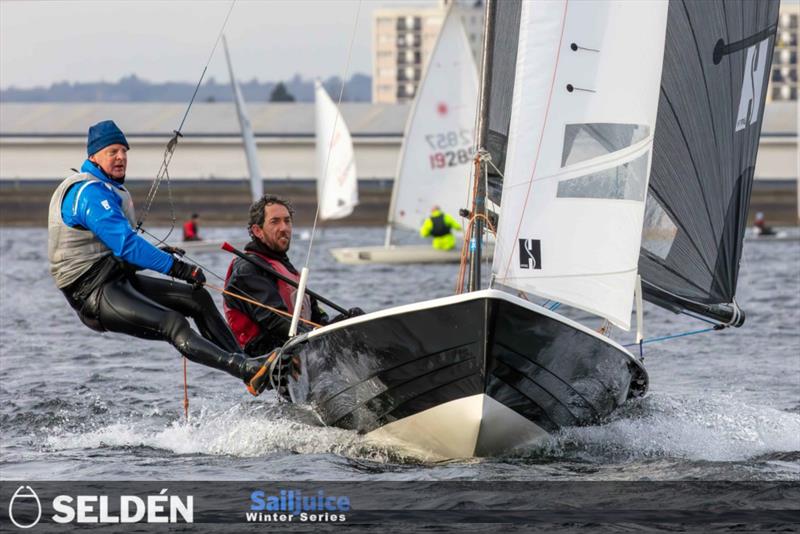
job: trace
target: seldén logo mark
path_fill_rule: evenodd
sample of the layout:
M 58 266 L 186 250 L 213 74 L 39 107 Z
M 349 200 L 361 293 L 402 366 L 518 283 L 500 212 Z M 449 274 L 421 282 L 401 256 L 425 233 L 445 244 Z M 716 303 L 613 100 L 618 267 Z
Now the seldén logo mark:
M 755 123 L 758 119 L 762 95 L 762 91 L 767 71 L 767 61 L 769 46 L 769 37 L 748 48 L 745 63 L 740 100 L 735 129 L 738 132 Z
M 540 240 L 521 238 L 519 241 L 519 265 L 521 269 L 534 269 L 541 270 L 541 247 Z
M 26 529 L 31 528 L 38 524 L 42 515 L 42 506 L 37 494 L 30 486 L 20 486 L 15 492 L 11 498 L 8 507 L 8 513 L 10 521 L 17 527 L 21 529 Z
M 193 523 L 193 496 L 188 496 L 184 499 L 176 495 L 167 495 L 167 488 L 155 495 L 119 495 L 111 499 L 105 495 L 59 495 L 52 499 L 51 507 L 56 513 L 49 519 L 58 524 L 93 524 L 156 523 Z M 42 518 L 42 504 L 36 492 L 29 486 L 20 486 L 11 498 L 8 507 L 9 520 L 20 529 L 28 529 L 37 525 Z

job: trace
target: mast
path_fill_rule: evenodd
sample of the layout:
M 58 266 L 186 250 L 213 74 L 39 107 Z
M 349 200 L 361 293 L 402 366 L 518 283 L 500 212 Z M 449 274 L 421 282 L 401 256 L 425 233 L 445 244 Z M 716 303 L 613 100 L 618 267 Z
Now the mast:
M 255 140 L 251 125 L 247 115 L 242 94 L 235 78 L 225 36 L 222 37 L 232 88 L 234 95 L 234 99 L 241 130 L 250 180 L 251 197 L 253 201 L 257 200 L 263 196 L 263 183 L 257 159 L 257 149 Z
M 470 239 L 470 272 L 468 288 L 470 292 L 479 290 L 481 286 L 481 249 L 485 214 L 486 184 L 481 175 L 481 161 L 479 155 L 480 151 L 485 147 L 488 133 L 489 100 L 491 91 L 492 75 L 491 61 L 493 53 L 494 31 L 494 17 L 496 5 L 496 0 L 486 0 L 484 31 L 484 44 L 482 58 L 480 93 L 476 142 L 475 170 L 476 192 L 474 200 L 472 217 L 474 221 L 472 235 Z

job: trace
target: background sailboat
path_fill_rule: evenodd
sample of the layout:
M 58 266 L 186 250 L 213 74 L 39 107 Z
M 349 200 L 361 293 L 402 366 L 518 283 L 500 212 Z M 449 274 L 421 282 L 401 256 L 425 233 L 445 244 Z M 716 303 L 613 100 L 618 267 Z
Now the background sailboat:
M 417 232 L 434 205 L 439 205 L 445 213 L 457 218 L 459 210 L 468 206 L 469 176 L 473 164 L 474 130 L 478 98 L 477 70 L 459 12 L 451 7 L 448 11 L 419 86 L 406 126 L 388 217 L 385 247 L 352 247 L 332 249 L 331 253 L 341 263 L 401 263 L 456 262 L 460 260 L 460 250 L 446 251 L 434 250 L 430 245 L 410 246 L 391 246 L 392 230 L 396 227 Z
M 340 111 L 330 98 L 318 79 L 315 83 L 317 183 L 320 220 L 327 220 L 343 218 L 351 214 L 358 201 L 357 175 L 352 140 L 350 133 Z

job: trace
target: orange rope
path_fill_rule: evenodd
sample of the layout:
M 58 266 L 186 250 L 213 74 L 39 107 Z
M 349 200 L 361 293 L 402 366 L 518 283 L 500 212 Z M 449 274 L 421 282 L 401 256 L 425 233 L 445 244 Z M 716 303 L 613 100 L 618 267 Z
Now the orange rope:
M 188 391 L 187 368 L 187 359 L 184 355 L 183 360 L 183 368 L 184 390 L 184 398 L 183 403 L 185 418 L 188 423 L 189 416 L 189 404 Z
M 221 293 L 244 301 L 254 305 L 268 310 L 274 313 L 290 318 L 292 318 L 292 314 L 287 312 L 258 302 L 254 300 L 232 292 L 228 291 L 223 288 L 215 286 L 205 282 L 205 287 L 212 289 Z M 299 318 L 300 321 L 315 328 L 321 327 L 321 325 L 305 319 Z

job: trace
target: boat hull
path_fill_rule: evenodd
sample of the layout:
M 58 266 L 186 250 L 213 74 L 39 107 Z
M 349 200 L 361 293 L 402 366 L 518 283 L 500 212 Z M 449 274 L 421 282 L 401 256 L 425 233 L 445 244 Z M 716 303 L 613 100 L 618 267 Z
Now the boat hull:
M 488 290 L 388 310 L 353 319 L 316 331 L 289 350 L 301 355 L 302 375 L 291 387 L 294 401 L 312 403 L 325 424 L 362 432 L 382 441 L 389 441 L 427 459 L 497 455 L 543 437 L 564 427 L 591 424 L 606 416 L 633 395 L 644 394 L 648 376 L 639 362 L 619 345 L 549 310 L 498 291 Z
M 397 245 L 388 247 L 379 246 L 369 247 L 348 247 L 331 249 L 330 252 L 339 263 L 348 264 L 404 264 L 427 263 L 459 263 L 461 258 L 461 250 L 457 249 L 446 251 L 438 250 L 429 245 Z M 488 255 L 492 253 L 494 247 L 492 243 L 484 246 L 484 253 Z

